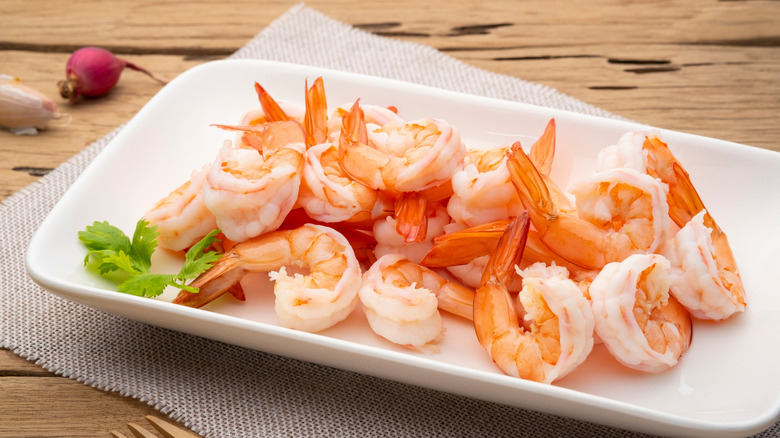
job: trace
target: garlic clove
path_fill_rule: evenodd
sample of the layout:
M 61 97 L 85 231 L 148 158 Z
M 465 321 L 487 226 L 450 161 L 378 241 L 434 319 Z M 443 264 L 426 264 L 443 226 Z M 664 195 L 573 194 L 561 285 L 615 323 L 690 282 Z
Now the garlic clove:
M 44 129 L 49 122 L 67 116 L 59 112 L 56 103 L 35 89 L 21 84 L 19 79 L 8 75 L 0 74 L 0 127 L 5 127 L 18 134 L 32 134 L 37 133 L 36 129 Z

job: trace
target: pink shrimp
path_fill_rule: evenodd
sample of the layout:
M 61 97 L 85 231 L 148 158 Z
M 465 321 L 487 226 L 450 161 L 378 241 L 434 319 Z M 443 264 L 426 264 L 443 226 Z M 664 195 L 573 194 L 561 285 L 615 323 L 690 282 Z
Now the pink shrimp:
M 488 263 L 481 287 L 477 289 L 474 301 L 474 324 L 478 340 L 501 370 L 506 374 L 540 382 L 550 383 L 570 373 L 586 359 L 593 347 L 593 335 L 594 319 L 589 305 L 578 286 L 569 279 L 561 278 L 557 270 L 548 271 L 537 266 L 521 272 L 524 286 L 518 297 L 525 313 L 524 319 L 528 329 L 521 325 L 509 294 L 505 286 L 522 254 L 529 226 L 528 216 L 524 215 L 511 222 Z
M 286 216 L 292 209 L 298 194 L 304 158 L 303 130 L 297 122 L 287 121 L 238 128 L 252 134 L 250 143 L 256 148 L 234 147 L 227 142 L 212 165 L 203 188 L 204 203 L 216 217 L 217 225 L 228 238 L 239 242 L 278 228 Z M 297 132 L 299 137 L 291 136 L 290 132 Z
M 447 280 L 432 270 L 418 265 L 399 254 L 388 254 L 381 257 L 364 273 L 359 295 L 370 326 L 375 333 L 394 343 L 427 353 L 438 352 L 435 344 L 444 334 L 444 327 L 439 308 L 470 319 L 472 311 L 473 291 Z
M 605 266 L 590 284 L 589 291 L 593 311 L 596 317 L 596 332 L 613 356 L 628 367 L 649 372 L 660 372 L 674 366 L 690 345 L 692 330 L 690 315 L 669 293 L 671 279 L 669 275 L 670 262 L 659 254 L 634 254 L 620 262 L 613 262 Z
M 214 300 L 239 285 L 240 280 L 248 273 L 267 272 L 273 281 L 276 300 L 275 308 L 280 324 L 286 327 L 313 332 L 320 331 L 332 326 L 346 318 L 355 308 L 359 301 L 357 293 L 361 283 L 361 270 L 352 248 L 344 236 L 329 227 L 308 224 L 295 229 L 275 231 L 237 244 L 225 254 L 206 272 L 193 281 L 191 285 L 200 289 L 198 293 L 181 292 L 172 302 L 192 307 L 200 307 Z M 285 268 L 290 266 L 308 268 L 309 274 L 288 276 Z
M 157 202 L 145 215 L 146 220 L 152 225 L 157 227 L 159 245 L 164 248 L 177 251 L 190 247 L 216 227 L 216 218 L 206 206 L 203 200 L 202 189 L 208 170 L 208 165 L 199 171 L 193 171 L 191 178 L 168 195 Z
M 570 262 L 588 269 L 599 269 L 609 262 L 622 260 L 630 254 L 655 252 L 665 240 L 669 223 L 664 185 L 656 179 L 632 169 L 611 169 L 592 176 L 580 182 L 573 190 L 577 199 L 576 211 L 568 212 L 559 210 L 543 178 L 517 142 L 510 151 L 508 163 L 513 183 L 518 190 L 542 242 L 553 251 Z

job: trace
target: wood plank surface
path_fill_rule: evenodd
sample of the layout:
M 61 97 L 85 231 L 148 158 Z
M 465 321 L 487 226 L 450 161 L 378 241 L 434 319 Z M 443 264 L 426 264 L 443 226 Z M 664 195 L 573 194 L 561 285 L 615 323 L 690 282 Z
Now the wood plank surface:
M 780 151 L 780 1 L 714 1 L 710 0 L 635 2 L 626 0 L 546 1 L 401 0 L 392 2 L 365 0 L 360 3 L 330 0 L 314 0 L 306 3 L 332 18 L 379 35 L 429 45 L 476 67 L 544 84 L 609 111 L 647 124 Z M 70 107 L 56 93 L 56 82 L 63 77 L 66 60 L 73 50 L 86 45 L 102 46 L 169 79 L 198 64 L 229 55 L 297 2 L 238 0 L 228 3 L 213 1 L 99 1 L 3 0 L 0 4 L 0 74 L 10 74 L 54 99 L 72 119 L 66 127 L 54 127 L 35 136 L 20 136 L 0 129 L 0 199 L 7 198 L 129 119 L 158 91 L 159 85 L 138 72 L 126 71 L 115 89 L 104 98 L 84 100 Z M 108 436 L 109 429 L 123 429 L 125 421 L 144 422 L 143 416 L 155 413 L 154 409 L 134 399 L 98 390 L 45 371 L 6 350 L 0 350 L 0 437 Z

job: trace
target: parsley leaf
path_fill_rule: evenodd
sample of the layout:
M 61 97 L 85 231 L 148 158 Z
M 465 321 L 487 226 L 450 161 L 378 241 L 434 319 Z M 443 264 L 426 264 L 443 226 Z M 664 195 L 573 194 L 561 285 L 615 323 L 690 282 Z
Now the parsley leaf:
M 150 273 L 151 258 L 157 246 L 156 238 L 159 234 L 156 230 L 156 226 L 149 226 L 148 222 L 142 218 L 137 222 L 132 240 L 119 229 L 111 225 L 107 221 L 94 223 L 78 233 L 78 237 L 87 248 L 88 253 L 84 260 L 85 266 L 92 260 L 97 261 L 99 274 L 107 277 L 115 271 L 122 271 L 127 275 L 118 281 L 118 292 L 145 297 L 154 297 L 162 294 L 168 285 L 191 292 L 198 292 L 197 288 L 186 285 L 187 280 L 193 279 L 210 268 L 221 256 L 215 251 L 203 252 L 214 243 L 219 230 L 214 230 L 190 248 L 185 255 L 185 263 L 178 274 L 168 274 Z
M 184 280 L 193 279 L 210 268 L 221 256 L 213 250 L 204 254 L 203 251 L 213 244 L 220 230 L 215 229 L 194 245 L 188 250 L 185 256 L 185 263 L 177 277 L 180 280 Z
M 87 247 L 89 251 L 84 260 L 85 266 L 90 260 L 91 256 L 95 256 L 100 262 L 98 269 L 101 275 L 121 269 L 115 262 L 111 260 L 111 256 L 117 256 L 121 253 L 128 255 L 131 250 L 131 243 L 129 238 L 119 229 L 111 225 L 107 222 L 99 222 L 95 221 L 92 226 L 87 226 L 85 231 L 80 231 L 78 234 L 79 238 Z

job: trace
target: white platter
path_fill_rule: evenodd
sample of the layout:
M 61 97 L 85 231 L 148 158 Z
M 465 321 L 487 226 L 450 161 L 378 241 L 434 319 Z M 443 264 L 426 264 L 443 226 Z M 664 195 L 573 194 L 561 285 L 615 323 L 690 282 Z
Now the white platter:
M 70 300 L 128 318 L 237 345 L 458 394 L 647 433 L 681 436 L 747 436 L 767 428 L 780 416 L 780 293 L 780 235 L 775 228 L 780 216 L 780 154 L 723 141 L 662 130 L 663 135 L 691 175 L 708 209 L 727 233 L 741 269 L 748 300 L 747 312 L 721 324 L 695 322 L 692 346 L 675 369 L 656 375 L 639 373 L 620 366 L 600 345 L 579 369 L 551 386 L 502 375 L 479 346 L 469 323 L 446 317 L 447 333 L 439 355 L 418 354 L 389 344 L 372 334 L 359 308 L 346 322 L 314 335 L 277 326 L 270 292 L 250 294 L 244 304 L 227 295 L 201 310 L 170 304 L 175 292 L 167 292 L 158 299 L 140 298 L 112 292 L 113 286 L 82 267 L 85 251 L 76 234 L 95 220 L 106 220 L 131 234 L 136 222 L 152 204 L 188 178 L 192 170 L 212 160 L 223 141 L 234 134 L 209 126 L 213 123 L 236 124 L 247 110 L 258 106 L 252 83 L 259 81 L 275 98 L 303 102 L 304 79 L 324 78 L 329 104 L 351 103 L 359 96 L 364 103 L 396 106 L 406 120 L 432 116 L 445 119 L 461 129 L 466 144 L 498 144 L 519 139 L 528 148 L 552 116 L 556 118 L 559 143 L 552 176 L 563 186 L 593 171 L 598 149 L 616 142 L 623 133 L 648 127 L 527 105 L 466 95 L 390 80 L 282 63 L 231 60 L 204 64 L 186 72 L 162 89 L 129 123 L 82 174 L 41 225 L 28 247 L 26 262 L 30 276 L 43 287 Z M 161 271 L 174 272 L 176 260 L 158 250 L 153 263 Z

